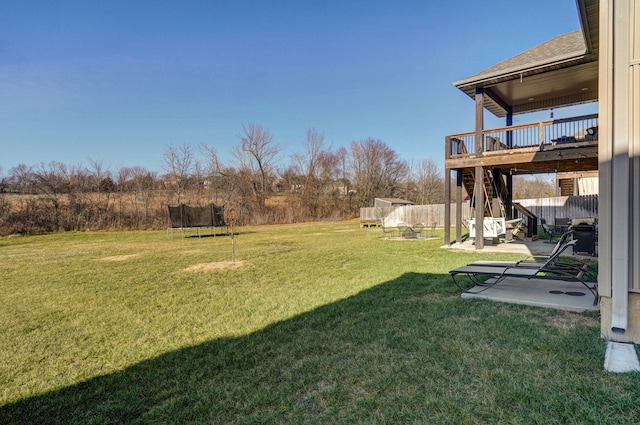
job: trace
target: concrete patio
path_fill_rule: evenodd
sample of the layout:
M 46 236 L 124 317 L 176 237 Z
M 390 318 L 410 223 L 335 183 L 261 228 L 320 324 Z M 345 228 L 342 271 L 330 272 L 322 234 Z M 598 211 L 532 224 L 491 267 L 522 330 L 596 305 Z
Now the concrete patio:
M 552 244 L 548 239 L 544 240 L 540 239 L 533 241 L 524 241 L 515 239 L 511 242 L 507 242 L 502 238 L 498 244 L 493 244 L 487 240 L 482 251 L 486 252 L 522 253 L 524 256 L 531 255 L 542 255 L 547 256 L 554 248 L 557 240 L 554 240 Z M 473 239 L 469 239 L 460 243 L 454 243 L 445 249 L 457 249 L 473 251 L 476 250 Z M 597 255 L 593 256 L 574 254 L 574 258 L 597 259 Z M 596 250 L 597 253 L 597 245 Z
M 476 286 L 461 294 L 463 298 L 476 298 L 494 301 L 558 309 L 577 312 L 590 311 L 599 311 L 599 303 L 593 306 L 594 296 L 585 286 L 578 282 L 569 282 L 560 280 L 542 279 L 513 278 L 508 277 L 493 286 L 489 280 L 486 286 Z M 546 240 L 538 240 L 529 242 L 523 241 L 502 242 L 494 245 L 486 244 L 482 252 L 490 252 L 521 253 L 523 258 L 530 256 L 548 256 L 556 245 Z M 460 244 L 453 244 L 446 249 L 457 249 L 474 251 L 475 247 L 472 241 L 467 241 Z M 597 260 L 597 257 L 573 254 L 569 252 L 570 257 L 593 260 Z

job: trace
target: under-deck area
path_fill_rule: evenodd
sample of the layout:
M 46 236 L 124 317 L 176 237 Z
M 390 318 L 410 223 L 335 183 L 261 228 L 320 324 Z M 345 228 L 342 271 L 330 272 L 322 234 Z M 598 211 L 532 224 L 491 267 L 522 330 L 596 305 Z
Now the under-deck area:
M 454 175 L 456 183 L 454 196 L 449 192 L 446 198 L 455 199 L 459 208 L 465 198 L 469 200 L 473 208 L 482 210 L 473 221 L 481 217 L 500 217 L 509 220 L 514 219 L 517 212 L 522 212 L 512 202 L 512 177 L 516 175 L 543 173 L 562 173 L 598 171 L 598 118 L 597 114 L 482 130 L 477 138 L 476 132 L 472 132 L 450 135 L 445 138 L 445 175 L 448 180 Z M 536 239 L 538 222 L 535 217 L 530 217 L 526 236 Z M 456 243 L 461 241 L 461 217 L 455 217 Z M 446 191 L 452 186 L 449 182 L 445 186 Z M 445 242 L 450 241 L 449 235 L 445 235 Z

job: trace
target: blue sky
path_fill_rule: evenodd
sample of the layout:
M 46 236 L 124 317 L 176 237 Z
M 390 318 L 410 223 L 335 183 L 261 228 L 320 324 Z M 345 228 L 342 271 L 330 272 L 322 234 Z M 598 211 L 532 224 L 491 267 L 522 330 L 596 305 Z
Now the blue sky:
M 162 155 L 168 145 L 205 143 L 215 147 L 223 161 L 231 162 L 231 147 L 237 144 L 243 124 L 258 123 L 270 131 L 282 149 L 282 160 L 302 150 L 308 127 L 324 133 L 325 141 L 337 147 L 370 137 L 382 140 L 406 160 L 432 158 L 441 165 L 445 135 L 474 129 L 474 103 L 451 84 L 562 33 L 580 29 L 574 0 L 540 0 L 528 4 L 509 0 L 387 1 L 214 1 L 135 1 L 2 1 L 0 38 L 0 166 L 5 172 L 19 164 L 33 165 L 54 161 L 75 165 L 97 161 L 114 171 L 119 167 L 138 165 L 159 172 Z M 500 126 L 504 123 L 487 113 L 486 126 Z

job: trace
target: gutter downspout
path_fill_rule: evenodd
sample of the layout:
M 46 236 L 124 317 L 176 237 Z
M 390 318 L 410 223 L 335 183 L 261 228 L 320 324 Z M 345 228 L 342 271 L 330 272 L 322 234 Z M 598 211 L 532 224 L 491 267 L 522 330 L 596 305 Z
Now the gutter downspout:
M 609 22 L 611 35 L 613 43 L 612 55 L 613 63 L 613 86 L 610 109 L 614 107 L 612 117 L 612 162 L 611 231 L 612 240 L 611 255 L 611 275 L 612 307 L 611 330 L 614 334 L 622 335 L 626 332 L 628 325 L 628 297 L 631 266 L 629 260 L 630 242 L 633 226 L 631 219 L 631 203 L 630 196 L 632 187 L 630 175 L 630 154 L 629 125 L 630 121 L 629 66 L 630 62 L 628 44 L 630 33 L 629 11 L 628 2 L 610 2 L 613 12 L 613 21 Z

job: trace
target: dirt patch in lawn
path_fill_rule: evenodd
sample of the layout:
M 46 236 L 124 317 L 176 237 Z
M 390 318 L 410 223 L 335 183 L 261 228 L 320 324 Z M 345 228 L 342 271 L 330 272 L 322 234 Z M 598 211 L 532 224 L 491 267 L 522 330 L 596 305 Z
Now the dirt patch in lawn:
M 235 269 L 241 267 L 245 264 L 244 261 L 234 261 L 236 262 L 228 261 L 221 261 L 223 262 L 204 263 L 196 264 L 192 266 L 186 268 L 181 271 L 186 272 L 213 272 L 231 269 Z
M 106 257 L 102 258 L 103 261 L 125 261 L 139 256 L 141 254 L 131 254 L 127 255 L 122 255 Z

